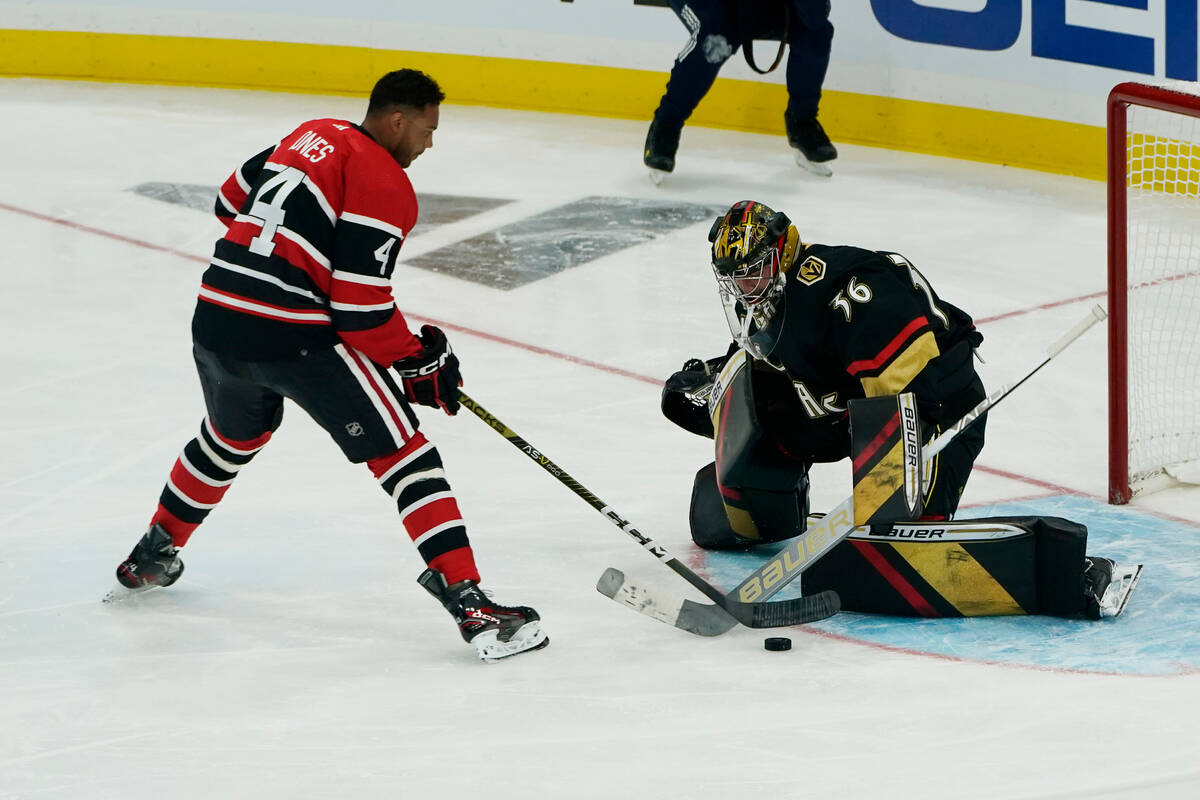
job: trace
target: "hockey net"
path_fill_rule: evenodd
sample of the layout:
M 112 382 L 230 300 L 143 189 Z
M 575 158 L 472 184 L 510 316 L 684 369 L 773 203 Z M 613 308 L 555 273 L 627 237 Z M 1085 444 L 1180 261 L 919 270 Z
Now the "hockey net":
M 1137 492 L 1150 491 L 1178 482 L 1200 483 L 1200 97 L 1195 84 L 1164 83 L 1160 85 L 1125 83 L 1114 87 L 1108 100 L 1109 330 L 1109 501 L 1124 504 Z

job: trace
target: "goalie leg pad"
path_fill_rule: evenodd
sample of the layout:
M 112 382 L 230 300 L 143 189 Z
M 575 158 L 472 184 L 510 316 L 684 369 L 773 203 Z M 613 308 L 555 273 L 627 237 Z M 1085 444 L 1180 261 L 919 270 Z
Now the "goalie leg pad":
M 1074 618 L 1084 612 L 1083 565 L 1087 528 L 1057 517 L 1024 517 L 934 522 L 910 522 L 857 530 L 803 574 L 803 591 L 807 596 L 829 588 L 837 591 L 846 610 L 899 616 L 956 617 L 1039 614 Z

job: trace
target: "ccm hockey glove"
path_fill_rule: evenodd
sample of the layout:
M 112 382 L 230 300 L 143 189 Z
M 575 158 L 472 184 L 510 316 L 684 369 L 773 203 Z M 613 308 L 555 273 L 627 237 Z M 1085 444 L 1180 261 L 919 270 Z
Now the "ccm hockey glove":
M 458 387 L 462 385 L 458 359 L 453 353 L 443 331 L 431 325 L 423 325 L 419 337 L 423 348 L 421 353 L 394 362 L 393 367 L 401 377 L 406 397 L 412 403 L 443 409 L 449 415 L 454 415 L 459 411 Z

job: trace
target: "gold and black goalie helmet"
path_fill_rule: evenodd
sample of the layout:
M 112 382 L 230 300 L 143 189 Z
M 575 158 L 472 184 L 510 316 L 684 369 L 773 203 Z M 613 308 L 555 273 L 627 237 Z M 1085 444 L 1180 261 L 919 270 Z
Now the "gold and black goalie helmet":
M 712 265 L 729 327 L 735 341 L 756 358 L 767 360 L 777 341 L 784 317 L 783 299 L 787 268 L 794 253 L 798 235 L 787 216 L 755 201 L 740 201 L 715 220 L 710 230 L 709 239 L 712 245 Z

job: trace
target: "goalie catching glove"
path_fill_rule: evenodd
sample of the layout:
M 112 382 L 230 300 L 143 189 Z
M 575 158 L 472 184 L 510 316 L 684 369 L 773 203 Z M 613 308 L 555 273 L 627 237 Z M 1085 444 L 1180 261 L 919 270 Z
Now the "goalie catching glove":
M 443 409 L 448 415 L 454 415 L 459 411 L 458 388 L 462 383 L 458 359 L 453 353 L 443 331 L 432 325 L 422 325 L 419 337 L 423 350 L 417 354 L 394 362 L 393 367 L 402 378 L 405 395 L 411 403 Z
M 708 410 L 708 400 L 716 377 L 730 356 L 738 349 L 736 344 L 732 344 L 726 355 L 706 360 L 695 358 L 688 359 L 679 371 L 673 373 L 664 384 L 661 400 L 661 410 L 666 418 L 688 431 L 709 438 L 714 436 L 713 426 Z

